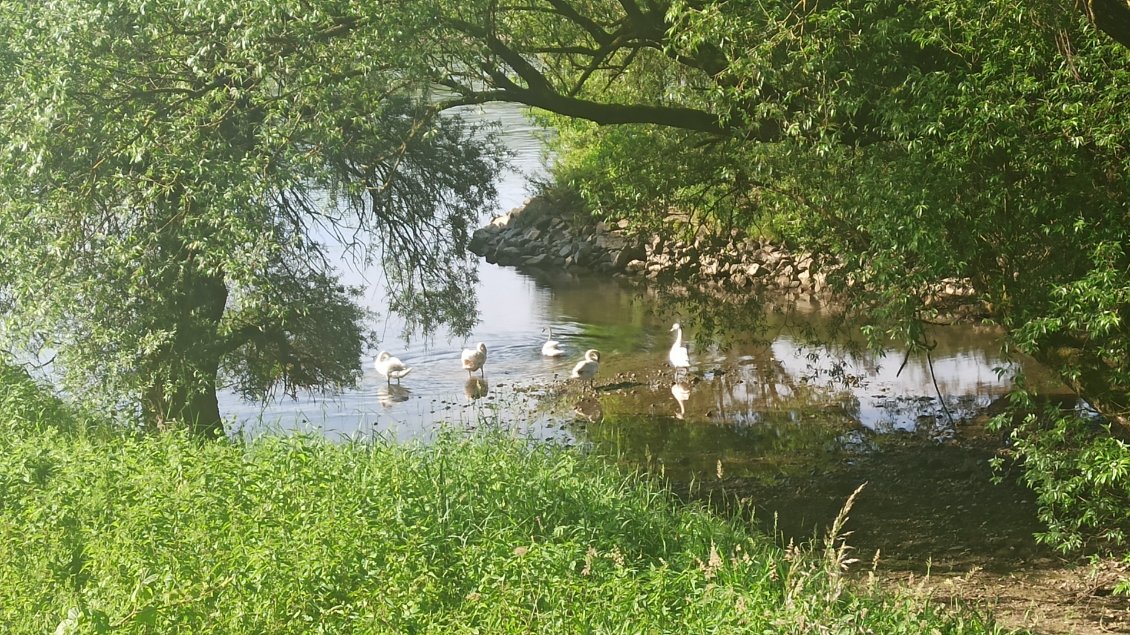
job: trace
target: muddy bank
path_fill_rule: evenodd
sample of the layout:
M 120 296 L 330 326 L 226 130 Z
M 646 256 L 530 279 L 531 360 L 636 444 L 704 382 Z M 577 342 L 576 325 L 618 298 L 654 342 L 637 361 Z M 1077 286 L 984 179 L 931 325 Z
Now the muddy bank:
M 837 270 L 837 264 L 817 254 L 793 252 L 771 241 L 751 238 L 737 230 L 714 234 L 705 227 L 690 225 L 685 217 L 671 216 L 666 221 L 672 229 L 670 236 L 640 231 L 625 219 L 614 223 L 599 222 L 561 202 L 537 196 L 475 231 L 469 248 L 488 262 L 522 269 L 586 270 L 641 282 L 674 282 L 693 285 L 705 291 L 728 295 L 756 292 L 776 295 L 787 301 L 801 299 L 813 302 L 836 302 L 826 281 Z M 981 317 L 985 312 L 968 282 L 949 279 L 940 281 L 929 304 L 944 308 L 956 321 Z
M 1038 519 L 1034 493 L 1017 482 L 1018 470 L 995 435 L 988 434 L 980 418 L 963 426 L 958 443 L 933 444 L 913 435 L 889 435 L 880 439 L 877 452 L 822 467 L 811 474 L 771 485 L 752 479 L 730 479 L 715 483 L 704 482 L 695 492 L 684 485 L 682 495 L 728 512 L 741 509 L 763 527 L 776 529 L 782 542 L 800 542 L 823 536 L 854 489 L 862 485 L 841 537 L 853 549 L 848 573 L 858 579 L 914 592 L 944 604 L 959 602 L 988 612 L 1003 626 L 1046 635 L 1130 632 L 1130 598 L 1112 595 L 1114 585 L 1127 574 L 1125 564 L 1109 560 L 1091 561 L 1078 555 L 1067 557 L 1035 541 L 1034 534 L 1045 529 Z M 994 470 L 989 461 L 1002 457 L 1006 467 L 1002 473 Z

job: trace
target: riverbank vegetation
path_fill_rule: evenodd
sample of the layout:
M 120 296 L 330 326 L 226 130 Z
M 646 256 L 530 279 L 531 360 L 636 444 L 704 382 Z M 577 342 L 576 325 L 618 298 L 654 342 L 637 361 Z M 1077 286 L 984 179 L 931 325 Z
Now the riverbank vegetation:
M 378 440 L 335 443 L 319 436 L 264 436 L 250 441 L 207 441 L 181 433 L 137 435 L 70 411 L 17 370 L 4 367 L 0 383 L 0 620 L 12 633 L 375 633 L 690 632 L 991 633 L 997 630 L 971 613 L 878 592 L 841 576 L 852 553 L 838 541 L 812 548 L 781 547 L 749 528 L 676 503 L 670 493 L 651 482 L 616 471 L 605 462 L 564 449 L 534 445 L 501 433 L 467 437 L 450 432 L 431 445 L 399 445 Z
M 940 279 L 966 279 L 1007 335 L 1005 346 L 1043 361 L 1086 405 L 1044 408 L 1018 377 L 1015 409 L 1001 420 L 1041 497 L 1047 540 L 1066 548 L 1099 543 L 1125 549 L 1130 518 L 1130 135 L 1130 6 L 1119 0 L 1051 3 L 1010 0 L 856 0 L 770 3 L 546 0 L 505 6 L 492 0 L 380 2 L 293 1 L 61 0 L 51 3 L 0 2 L 0 273 L 4 344 L 50 351 L 66 390 L 154 429 L 187 424 L 202 435 L 223 435 L 215 390 L 227 385 L 250 397 L 352 384 L 367 341 L 365 315 L 326 258 L 333 241 L 361 260 L 382 264 L 398 310 L 423 332 L 445 323 L 464 333 L 474 324 L 474 264 L 466 249 L 477 214 L 494 200 L 493 181 L 505 159 L 490 136 L 458 119 L 458 107 L 503 100 L 541 109 L 560 132 L 555 185 L 578 191 L 594 213 L 677 232 L 664 222 L 673 208 L 703 223 L 769 235 L 839 263 L 825 279 L 876 342 L 895 336 L 921 351 L 932 347 L 923 325 L 935 316 L 928 300 Z

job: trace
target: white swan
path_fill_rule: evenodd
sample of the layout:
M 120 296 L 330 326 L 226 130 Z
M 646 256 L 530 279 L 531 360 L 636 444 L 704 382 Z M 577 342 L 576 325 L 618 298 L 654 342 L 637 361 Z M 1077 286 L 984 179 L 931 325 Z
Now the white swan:
M 600 354 L 598 350 L 590 349 L 584 354 L 584 359 L 578 362 L 572 370 L 571 377 L 577 379 L 588 380 L 591 388 L 593 385 L 594 379 L 599 369 L 599 364 Z
M 476 349 L 463 349 L 461 357 L 463 369 L 467 370 L 469 375 L 478 369 L 485 378 L 485 373 L 484 368 L 487 356 L 487 348 L 485 343 L 479 342 Z
M 381 351 L 377 357 L 374 365 L 377 371 L 382 375 L 386 376 L 386 382 L 390 384 L 392 379 L 396 379 L 399 383 L 400 379 L 406 376 L 411 372 L 412 368 L 408 367 L 398 358 L 393 356 L 388 351 Z
M 548 335 L 547 341 L 542 345 L 541 354 L 548 357 L 558 357 L 564 355 L 565 351 L 559 347 L 559 342 L 553 339 L 552 328 L 551 326 L 547 327 Z
M 680 368 L 684 370 L 689 369 L 690 363 L 688 349 L 683 343 L 681 326 L 679 323 L 675 323 L 670 330 L 676 333 L 676 337 L 669 353 L 669 359 L 670 363 L 675 369 L 675 375 L 678 376 Z

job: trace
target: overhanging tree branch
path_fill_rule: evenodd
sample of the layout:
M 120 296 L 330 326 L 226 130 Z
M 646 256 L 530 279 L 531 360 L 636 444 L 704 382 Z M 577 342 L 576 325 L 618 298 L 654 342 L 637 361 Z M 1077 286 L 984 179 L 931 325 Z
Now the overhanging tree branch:
M 1130 48 L 1130 1 L 1124 0 L 1073 0 L 1076 7 L 1080 7 L 1095 26 L 1125 47 Z

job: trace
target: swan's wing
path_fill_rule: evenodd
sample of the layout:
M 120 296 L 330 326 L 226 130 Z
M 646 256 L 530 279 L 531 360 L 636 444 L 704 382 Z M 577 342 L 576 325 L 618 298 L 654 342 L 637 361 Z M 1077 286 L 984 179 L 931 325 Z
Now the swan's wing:
M 686 347 L 680 347 L 678 348 L 673 348 L 670 353 L 669 358 L 670 361 L 673 366 L 689 366 L 689 356 Z
M 462 355 L 462 361 L 464 369 L 476 370 L 482 366 L 485 361 L 486 356 L 483 352 L 478 350 L 464 349 Z
M 576 364 L 571 375 L 574 378 L 590 378 L 595 375 L 598 369 L 598 363 L 590 360 L 584 360 Z

